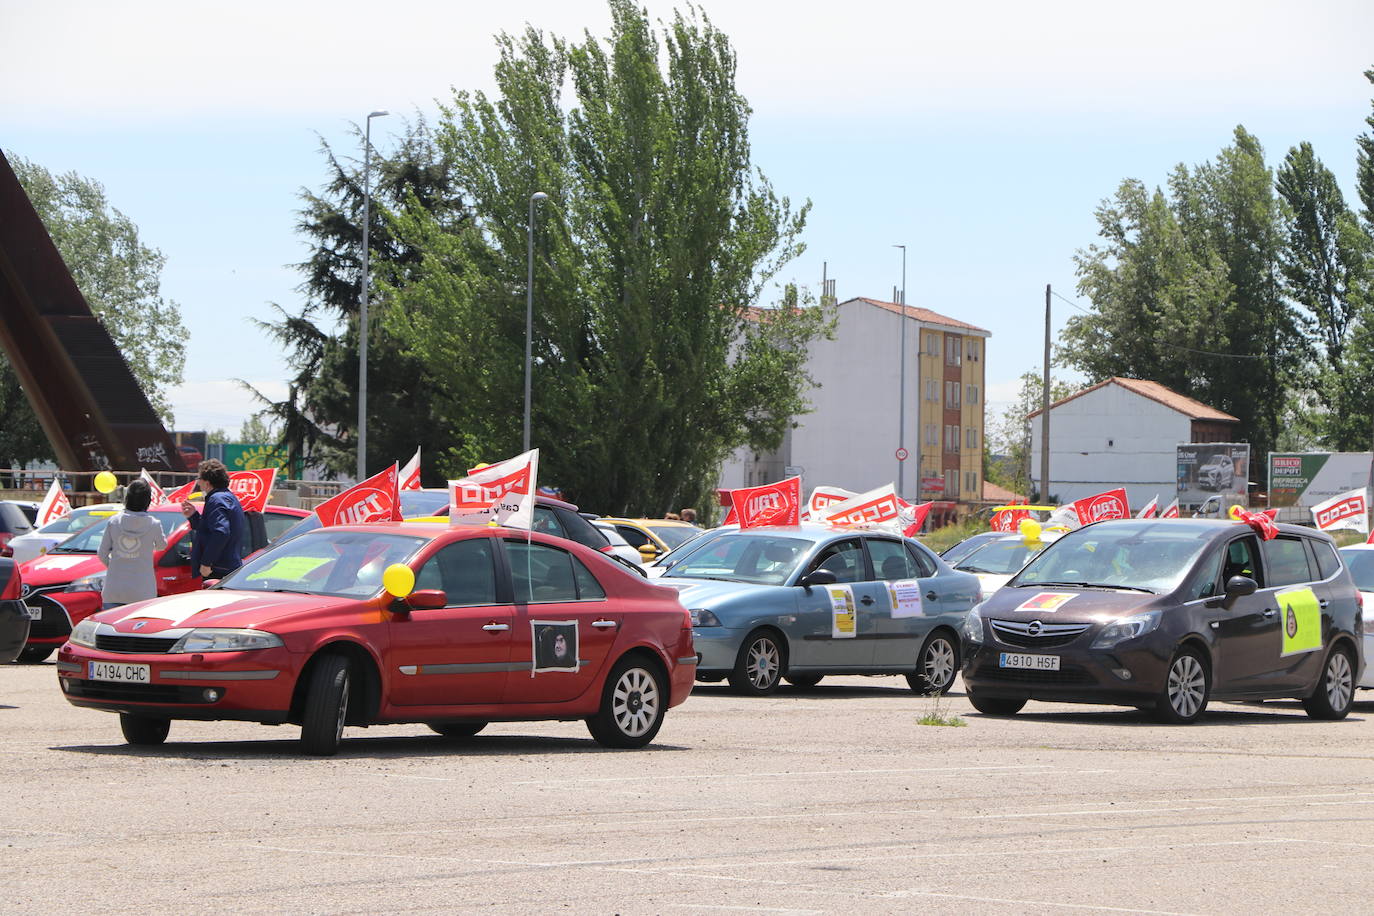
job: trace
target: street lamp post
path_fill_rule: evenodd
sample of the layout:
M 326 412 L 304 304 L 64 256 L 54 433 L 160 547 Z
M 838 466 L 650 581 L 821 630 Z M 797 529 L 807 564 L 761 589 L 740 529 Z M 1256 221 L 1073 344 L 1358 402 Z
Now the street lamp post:
M 900 372 L 899 395 L 899 439 L 898 450 L 900 455 L 905 455 L 904 439 L 905 425 L 906 357 L 907 319 L 905 297 L 906 263 L 906 245 L 893 245 L 902 250 L 902 282 L 899 300 L 900 312 Z M 905 459 L 899 456 L 897 472 L 897 495 L 904 498 L 904 471 Z M 918 420 L 917 454 L 920 455 L 920 433 Z M 918 456 L 918 475 L 920 462 Z M 919 387 L 919 370 L 918 372 L 918 389 Z
M 535 192 L 530 196 L 527 225 L 527 250 L 528 256 L 527 279 L 527 301 L 524 370 L 523 450 L 529 452 L 531 443 L 531 391 L 532 345 L 533 283 L 534 249 L 534 219 L 536 203 L 548 199 L 548 195 L 543 192 Z
M 369 331 L 368 303 L 369 297 L 369 260 L 370 160 L 371 156 L 370 133 L 371 119 L 388 115 L 389 111 L 379 110 L 368 113 L 366 120 L 364 156 L 364 203 L 362 229 L 362 268 L 359 329 L 359 384 L 358 407 L 357 478 L 360 482 L 366 478 L 367 358 Z

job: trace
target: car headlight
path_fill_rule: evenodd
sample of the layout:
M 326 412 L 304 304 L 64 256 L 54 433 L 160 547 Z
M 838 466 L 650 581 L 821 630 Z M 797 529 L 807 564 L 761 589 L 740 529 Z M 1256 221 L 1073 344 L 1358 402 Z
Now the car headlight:
M 712 611 L 705 609 L 695 608 L 689 610 L 692 627 L 720 627 L 721 623 L 718 617 Z
M 962 634 L 965 641 L 971 645 L 981 645 L 984 639 L 983 622 L 978 607 L 973 607 L 966 616 L 962 625 Z
M 76 579 L 65 588 L 63 592 L 102 592 L 106 573 L 102 572 L 93 574 Z
M 178 640 L 167 652 L 172 653 L 193 653 L 243 651 L 279 647 L 283 645 L 281 638 L 271 633 L 249 629 L 218 629 L 203 628 L 192 630 Z
M 88 617 L 77 624 L 69 635 L 69 641 L 74 644 L 85 647 L 92 648 L 96 647 L 96 634 L 99 624 L 93 619 Z
M 1092 649 L 1109 649 L 1124 641 L 1144 635 L 1157 628 L 1162 618 L 1162 611 L 1152 611 L 1119 619 L 1110 623 L 1101 630 L 1091 646 Z

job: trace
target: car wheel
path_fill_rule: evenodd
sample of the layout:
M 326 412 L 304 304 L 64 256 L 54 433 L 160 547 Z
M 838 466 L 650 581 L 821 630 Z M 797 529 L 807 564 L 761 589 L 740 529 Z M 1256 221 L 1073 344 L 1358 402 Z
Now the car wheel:
M 951 687 L 959 669 L 958 647 L 947 633 L 935 633 L 928 638 L 919 653 L 916 672 L 906 675 L 907 682 L 912 690 L 921 695 L 943 695 Z
M 450 722 L 448 723 L 428 723 L 428 727 L 438 734 L 447 738 L 468 738 L 474 736 L 489 724 L 488 722 Z
M 336 754 L 340 744 L 347 712 L 350 689 L 350 673 L 348 660 L 341 655 L 325 655 L 313 666 L 307 691 L 301 734 L 303 748 L 307 754 L 326 756 Z
M 1165 683 L 1155 705 L 1155 715 L 1161 721 L 1168 724 L 1186 724 L 1196 721 L 1206 708 L 1210 692 L 1210 674 L 1202 657 L 1196 649 L 1184 647 L 1175 654 L 1168 667 Z
M 43 662 L 54 652 L 56 647 L 50 646 L 35 646 L 22 649 L 16 660 L 22 664 L 35 664 Z
M 653 665 L 638 657 L 630 656 L 618 662 L 607 679 L 598 713 L 585 721 L 590 732 L 599 745 L 614 748 L 638 748 L 647 745 L 656 735 L 661 727 L 669 700 L 663 678 Z
M 775 633 L 761 630 L 750 634 L 741 647 L 734 668 L 728 676 L 729 682 L 736 692 L 752 696 L 761 696 L 773 693 L 778 687 L 785 664 L 785 653 Z
M 984 697 L 978 695 L 972 691 L 968 691 L 967 696 L 975 710 L 986 715 L 995 716 L 1013 716 L 1024 707 L 1027 701 L 1023 699 Z
M 1303 700 L 1303 706 L 1310 717 L 1323 720 L 1337 720 L 1345 718 L 1352 706 L 1354 694 L 1354 668 L 1348 649 L 1339 646 L 1332 649 L 1315 689 L 1311 695 Z
M 806 690 L 815 688 L 823 678 L 823 675 L 813 674 L 788 674 L 783 677 L 788 683 L 797 688 Z
M 120 718 L 121 729 L 128 744 L 139 746 L 154 746 L 163 744 L 168 736 L 170 728 L 170 719 L 160 718 L 121 713 Z

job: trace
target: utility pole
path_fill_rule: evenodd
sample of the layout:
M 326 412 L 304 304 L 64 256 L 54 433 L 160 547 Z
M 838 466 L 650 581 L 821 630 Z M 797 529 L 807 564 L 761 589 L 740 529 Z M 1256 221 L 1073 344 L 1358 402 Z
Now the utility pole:
M 902 250 L 902 285 L 899 297 L 894 295 L 900 306 L 900 370 L 899 393 L 899 418 L 897 496 L 904 497 L 904 479 L 905 451 L 904 442 L 905 420 L 906 370 L 906 353 L 907 321 L 905 297 L 906 265 L 906 245 L 894 245 Z M 917 445 L 919 456 L 919 419 Z M 919 392 L 919 358 L 917 387 Z
M 1050 388 L 1051 384 L 1050 363 L 1051 341 L 1051 285 L 1047 283 L 1045 293 L 1045 314 L 1044 359 L 1042 402 L 1042 442 L 1040 468 L 1041 489 L 1039 496 L 1040 504 L 1046 505 L 1049 498 L 1049 459 L 1050 413 Z

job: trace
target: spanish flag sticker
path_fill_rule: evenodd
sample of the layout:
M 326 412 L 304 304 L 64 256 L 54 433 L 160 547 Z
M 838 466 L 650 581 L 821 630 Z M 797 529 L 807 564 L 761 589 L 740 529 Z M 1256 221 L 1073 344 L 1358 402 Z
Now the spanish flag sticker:
M 1318 599 L 1309 587 L 1276 593 L 1281 619 L 1282 641 L 1281 657 L 1315 651 L 1322 647 L 1322 617 Z

